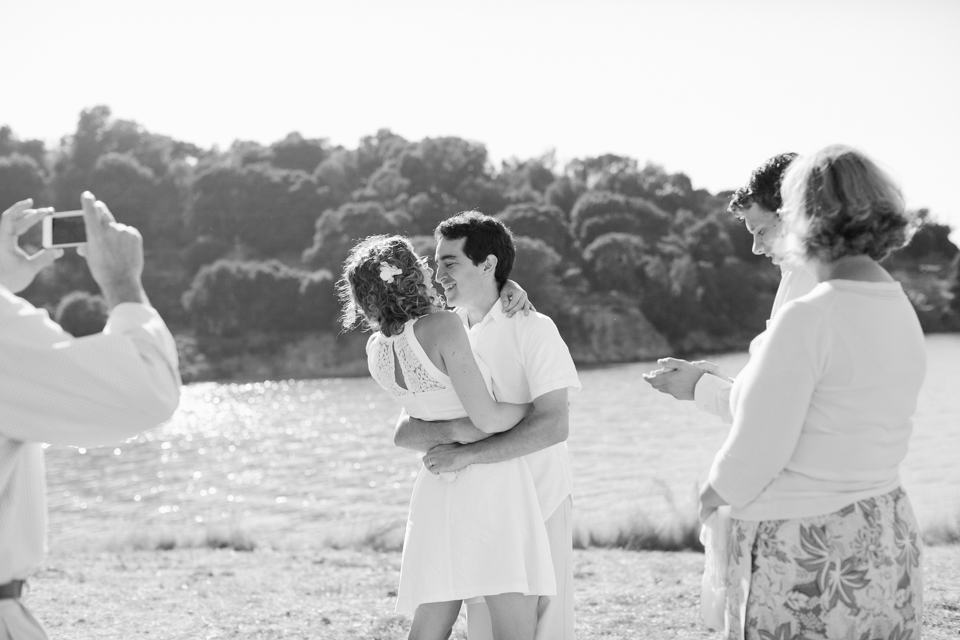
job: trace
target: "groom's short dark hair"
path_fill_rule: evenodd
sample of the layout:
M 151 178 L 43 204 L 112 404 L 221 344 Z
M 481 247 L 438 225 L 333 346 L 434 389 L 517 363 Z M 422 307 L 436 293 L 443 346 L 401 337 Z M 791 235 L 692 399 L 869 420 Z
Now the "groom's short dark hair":
M 779 215 L 778 211 L 782 206 L 782 200 L 780 189 L 785 171 L 798 154 L 790 152 L 779 154 L 769 159 L 753 171 L 748 184 L 742 187 L 735 192 L 728 206 L 728 210 L 738 218 L 742 218 L 743 212 L 755 203 L 771 213 Z
M 505 284 L 513 268 L 516 254 L 512 232 L 498 219 L 474 210 L 459 213 L 441 222 L 435 230 L 434 236 L 439 241 L 441 237 L 451 241 L 465 238 L 463 249 L 465 255 L 476 265 L 485 260 L 488 255 L 494 255 L 497 259 L 495 278 L 499 290 Z

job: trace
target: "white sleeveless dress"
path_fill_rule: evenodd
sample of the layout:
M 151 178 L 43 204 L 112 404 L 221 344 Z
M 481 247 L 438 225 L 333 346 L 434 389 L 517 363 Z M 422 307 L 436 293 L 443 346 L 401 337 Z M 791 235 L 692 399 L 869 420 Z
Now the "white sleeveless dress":
M 499 463 L 471 465 L 442 479 L 422 467 L 414 485 L 404 542 L 396 612 L 412 614 L 420 604 L 465 599 L 515 592 L 531 595 L 556 595 L 556 584 L 547 535 L 533 479 L 523 457 Z M 401 402 L 410 416 L 429 421 L 466 417 L 465 411 L 449 379 L 429 359 L 412 330 L 416 320 L 410 320 L 400 335 L 388 337 L 377 331 L 367 343 L 368 366 L 374 379 Z M 406 390 L 396 383 L 395 364 L 399 363 Z M 490 390 L 489 372 L 478 362 L 487 384 Z

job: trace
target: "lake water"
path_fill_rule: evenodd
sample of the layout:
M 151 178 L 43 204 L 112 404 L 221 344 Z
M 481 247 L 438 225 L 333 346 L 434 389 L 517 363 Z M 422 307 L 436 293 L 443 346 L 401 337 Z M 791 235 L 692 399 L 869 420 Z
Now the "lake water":
M 200 530 L 211 524 L 240 525 L 261 543 L 295 544 L 309 543 L 402 527 L 420 456 L 393 446 L 391 432 L 400 408 L 370 378 L 274 381 L 246 384 L 199 383 L 185 387 L 180 409 L 170 422 L 117 446 L 88 449 L 50 447 L 46 450 L 51 537 L 53 544 L 97 540 L 136 532 Z M 655 367 L 654 363 L 637 363 L 581 371 L 584 390 L 572 397 L 569 448 L 575 479 L 575 517 L 579 527 L 600 528 L 646 513 L 655 517 L 674 507 L 685 509 L 728 430 L 719 420 L 651 389 L 640 376 Z M 920 399 L 910 451 L 901 471 L 903 481 L 924 526 L 960 512 L 960 334 L 927 336 L 929 368 Z M 733 374 L 746 363 L 746 353 L 712 358 Z

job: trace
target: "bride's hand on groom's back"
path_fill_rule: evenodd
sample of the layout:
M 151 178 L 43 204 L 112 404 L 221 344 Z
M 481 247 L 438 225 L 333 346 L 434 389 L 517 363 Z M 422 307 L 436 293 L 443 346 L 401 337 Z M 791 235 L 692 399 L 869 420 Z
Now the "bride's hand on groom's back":
M 520 287 L 517 283 L 512 280 L 507 280 L 502 289 L 501 288 L 500 299 L 504 312 L 507 317 L 511 317 L 518 312 L 523 312 L 526 316 L 532 311 L 536 311 L 533 305 L 529 300 L 527 292 Z

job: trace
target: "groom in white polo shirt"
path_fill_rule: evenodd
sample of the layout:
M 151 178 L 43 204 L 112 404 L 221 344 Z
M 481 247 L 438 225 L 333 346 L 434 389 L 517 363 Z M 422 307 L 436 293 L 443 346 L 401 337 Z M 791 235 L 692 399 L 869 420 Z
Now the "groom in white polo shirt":
M 536 640 L 570 640 L 574 639 L 571 470 L 565 442 L 569 431 L 568 394 L 581 388 L 573 360 L 552 319 L 538 313 L 507 318 L 498 302 L 501 288 L 509 276 L 516 256 L 511 232 L 501 221 L 472 210 L 449 218 L 437 226 L 436 280 L 443 286 L 447 303 L 456 309 L 466 326 L 475 353 L 491 370 L 494 394 L 498 401 L 533 404 L 533 411 L 512 429 L 490 436 L 473 427 L 468 418 L 443 422 L 425 422 L 403 415 L 397 425 L 395 440 L 397 446 L 427 452 L 423 460 L 432 473 L 457 470 L 472 464 L 493 463 L 525 456 L 533 477 L 550 544 L 558 590 L 558 595 L 538 598 Z M 470 640 L 493 640 L 490 617 L 485 604 L 468 604 L 468 633 Z

